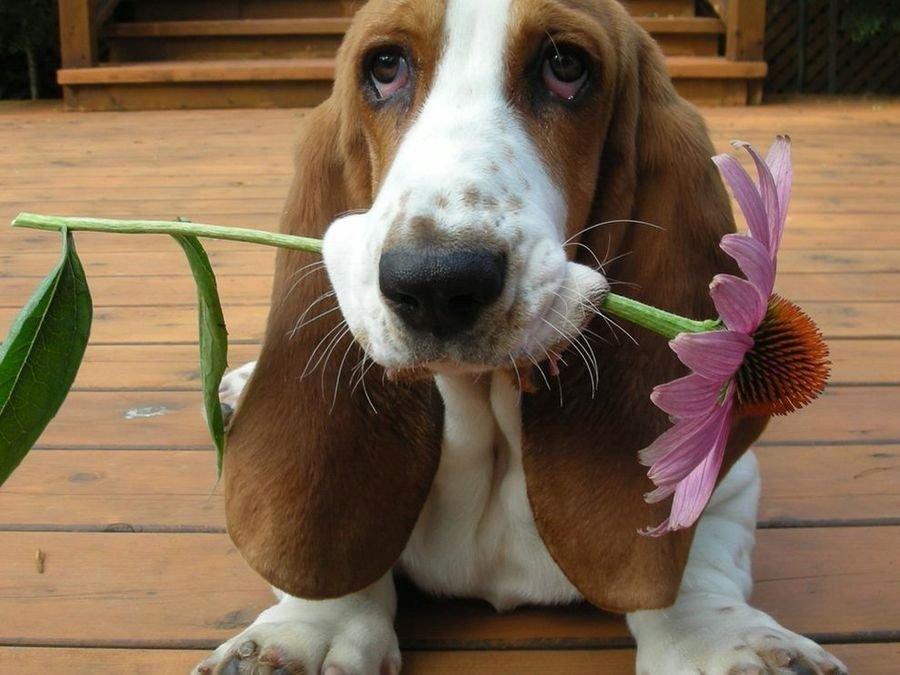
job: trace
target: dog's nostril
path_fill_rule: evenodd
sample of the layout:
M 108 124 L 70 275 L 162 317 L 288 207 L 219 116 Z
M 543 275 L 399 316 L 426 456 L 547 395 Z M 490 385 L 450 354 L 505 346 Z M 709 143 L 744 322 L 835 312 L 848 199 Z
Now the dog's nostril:
M 449 299 L 448 304 L 449 309 L 453 312 L 468 312 L 477 311 L 483 303 L 481 303 L 475 295 L 461 295 Z
M 478 250 L 464 250 L 444 251 L 437 249 L 401 248 L 384 252 L 379 263 L 379 279 L 380 289 L 387 305 L 410 328 L 442 337 L 449 337 L 471 327 L 486 308 L 499 298 L 504 285 L 506 262 L 504 254 Z

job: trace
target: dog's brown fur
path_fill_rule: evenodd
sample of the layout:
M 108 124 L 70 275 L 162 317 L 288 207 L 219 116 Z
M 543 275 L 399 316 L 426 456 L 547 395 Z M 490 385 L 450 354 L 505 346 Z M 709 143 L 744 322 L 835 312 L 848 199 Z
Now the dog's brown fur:
M 304 254 L 280 252 L 264 349 L 231 428 L 225 462 L 226 507 L 230 534 L 250 564 L 279 589 L 307 599 L 339 596 L 362 588 L 384 575 L 400 555 L 426 498 L 440 458 L 443 406 L 432 382 L 392 383 L 376 365 L 365 378 L 377 415 L 363 393 L 342 391 L 331 401 L 340 357 L 326 361 L 315 378 L 302 381 L 299 376 L 316 345 L 338 324 L 337 313 L 321 318 L 290 338 L 295 321 L 328 288 L 324 273 L 313 275 L 295 285 L 295 273 L 312 260 Z M 603 71 L 592 97 L 575 116 L 558 121 L 525 117 L 544 157 L 567 190 L 573 235 L 591 223 L 630 219 L 652 222 L 663 230 L 632 223 L 617 223 L 591 230 L 579 238 L 601 259 L 615 260 L 605 271 L 612 280 L 633 284 L 620 289 L 648 303 L 697 318 L 713 315 L 707 285 L 715 273 L 734 270 L 717 246 L 721 235 L 734 229 L 729 202 L 710 156 L 713 151 L 700 115 L 674 93 L 658 48 L 615 0 L 522 0 L 516 19 L 523 27 L 549 11 L 589 21 Z M 543 542 L 568 578 L 593 604 L 616 612 L 663 607 L 674 602 L 692 538 L 692 530 L 657 539 L 638 536 L 638 530 L 664 520 L 670 503 L 646 505 L 642 495 L 652 488 L 636 455 L 669 425 L 648 398 L 652 387 L 684 372 L 663 339 L 628 328 L 638 341 L 596 347 L 601 386 L 593 397 L 587 371 L 572 363 L 551 386 L 523 395 L 524 465 L 531 507 Z M 366 107 L 359 89 L 360 60 L 373 31 L 386 40 L 393 12 L 413 6 L 398 0 L 375 0 L 361 10 L 341 49 L 334 95 L 312 114 L 298 150 L 297 171 L 282 225 L 286 232 L 320 237 L 335 217 L 349 209 L 368 209 L 396 149 L 396 138 L 410 119 L 379 116 Z M 414 4 L 422 15 L 404 24 L 437 55 L 440 22 L 425 2 Z M 736 422 L 723 472 L 763 430 L 764 418 Z M 416 99 L 426 92 L 433 62 L 417 84 Z M 610 333 L 600 317 L 589 327 L 597 333 Z M 325 396 L 318 385 L 320 376 L 329 385 Z M 588 252 L 580 251 L 581 262 L 592 265 Z M 351 347 L 351 364 L 362 357 Z

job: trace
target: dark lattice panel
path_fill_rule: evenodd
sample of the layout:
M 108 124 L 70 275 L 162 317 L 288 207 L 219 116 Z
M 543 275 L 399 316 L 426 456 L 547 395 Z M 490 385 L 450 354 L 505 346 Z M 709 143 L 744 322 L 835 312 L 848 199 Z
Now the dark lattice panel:
M 768 93 L 786 93 L 790 92 L 860 94 L 900 94 L 900 33 L 887 29 L 874 37 L 859 43 L 852 41 L 848 32 L 841 28 L 842 20 L 840 6 L 834 27 L 831 26 L 828 0 L 806 0 L 805 32 L 801 28 L 801 3 L 797 0 L 768 0 L 767 12 L 766 43 L 765 56 L 770 68 L 764 88 Z M 835 57 L 834 82 L 830 82 L 832 75 L 829 64 L 833 48 Z

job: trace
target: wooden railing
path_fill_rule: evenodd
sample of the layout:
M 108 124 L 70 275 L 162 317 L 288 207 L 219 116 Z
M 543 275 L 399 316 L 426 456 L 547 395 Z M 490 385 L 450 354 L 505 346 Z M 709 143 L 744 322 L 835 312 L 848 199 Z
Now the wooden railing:
M 731 61 L 764 61 L 766 17 L 766 0 L 712 0 L 711 4 L 725 23 L 726 28 L 725 41 L 725 58 Z M 748 103 L 757 104 L 761 103 L 763 91 L 762 81 L 750 83 L 748 94 Z
M 766 0 L 713 0 L 711 4 L 726 24 L 726 32 L 725 55 L 729 60 L 738 61 L 758 61 L 763 60 L 765 36 L 766 12 Z
M 97 65 L 97 34 L 100 27 L 109 19 L 119 0 L 58 0 L 58 6 L 60 37 L 61 61 L 63 68 L 72 68 L 91 67 Z

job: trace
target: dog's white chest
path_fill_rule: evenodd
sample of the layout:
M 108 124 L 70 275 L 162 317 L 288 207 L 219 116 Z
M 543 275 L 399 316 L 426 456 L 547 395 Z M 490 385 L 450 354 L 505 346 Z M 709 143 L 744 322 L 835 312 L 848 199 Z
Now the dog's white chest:
M 441 462 L 430 493 L 400 563 L 402 570 L 418 585 L 431 593 L 483 598 L 502 611 L 522 604 L 571 602 L 581 597 L 552 559 L 538 534 L 527 498 L 521 452 L 521 420 L 519 394 L 507 373 L 495 372 L 476 379 L 469 375 L 435 377 L 445 405 L 444 436 Z

